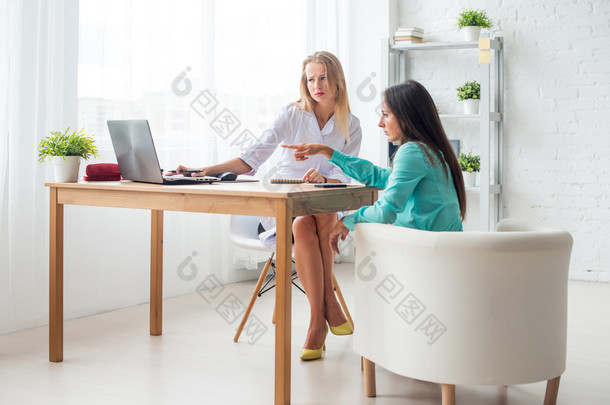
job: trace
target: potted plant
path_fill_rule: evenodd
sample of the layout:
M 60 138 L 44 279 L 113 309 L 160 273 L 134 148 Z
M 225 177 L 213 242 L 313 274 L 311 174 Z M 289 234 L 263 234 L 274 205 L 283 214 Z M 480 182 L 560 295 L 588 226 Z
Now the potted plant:
M 480 94 L 480 84 L 475 81 L 468 81 L 462 86 L 457 88 L 458 99 L 463 102 L 465 114 L 478 114 L 479 110 Z
M 99 156 L 98 150 L 94 143 L 93 135 L 87 134 L 83 129 L 69 133 L 70 127 L 64 133 L 60 132 L 51 132 L 51 135 L 42 140 L 38 146 L 38 160 L 40 164 L 48 157 L 53 164 L 55 177 L 55 182 L 74 182 L 78 181 L 78 177 L 80 162 L 81 158 L 87 159 Z
M 462 171 L 462 174 L 464 179 L 464 183 L 466 187 L 471 187 L 475 186 L 477 174 L 480 169 L 480 155 L 473 155 L 469 152 L 468 155 L 461 153 L 458 159 L 458 162 Z
M 477 9 L 465 9 L 457 16 L 458 23 L 457 23 L 459 30 L 464 29 L 465 41 L 477 41 L 479 37 L 481 28 L 491 28 L 493 25 L 493 21 L 487 15 L 485 11 Z

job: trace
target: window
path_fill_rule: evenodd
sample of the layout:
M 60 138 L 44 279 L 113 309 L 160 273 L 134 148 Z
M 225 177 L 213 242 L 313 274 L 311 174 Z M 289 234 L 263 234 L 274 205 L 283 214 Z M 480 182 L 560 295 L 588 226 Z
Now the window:
M 256 136 L 273 120 L 283 106 L 299 98 L 298 85 L 302 61 L 306 55 L 306 1 L 292 2 L 265 0 L 256 2 L 183 0 L 177 1 L 110 1 L 80 0 L 79 64 L 79 126 L 96 134 L 97 143 L 107 161 L 114 157 L 106 123 L 107 119 L 145 119 L 149 120 L 162 167 L 173 167 L 181 163 L 193 165 L 211 164 L 238 155 L 242 146 L 235 139 L 246 130 Z M 218 117 L 231 119 L 231 125 L 213 127 L 212 122 Z

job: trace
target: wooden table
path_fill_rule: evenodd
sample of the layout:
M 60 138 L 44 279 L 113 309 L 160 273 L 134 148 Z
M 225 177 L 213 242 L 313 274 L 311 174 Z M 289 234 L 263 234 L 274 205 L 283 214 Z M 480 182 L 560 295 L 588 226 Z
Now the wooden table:
M 168 186 L 122 181 L 113 182 L 46 183 L 50 190 L 50 251 L 49 358 L 51 362 L 61 362 L 63 358 L 63 239 L 64 204 L 77 205 L 147 209 L 151 210 L 151 273 L 150 296 L 150 334 L 157 336 L 162 334 L 163 215 L 164 211 L 176 211 L 277 217 L 276 276 L 275 373 L 275 404 L 290 404 L 291 356 L 291 296 L 292 218 L 296 216 L 356 209 L 362 206 L 373 204 L 377 197 L 377 189 L 363 186 L 351 186 L 344 188 L 321 189 L 308 185 L 274 185 L 263 183 L 240 183 L 185 186 Z

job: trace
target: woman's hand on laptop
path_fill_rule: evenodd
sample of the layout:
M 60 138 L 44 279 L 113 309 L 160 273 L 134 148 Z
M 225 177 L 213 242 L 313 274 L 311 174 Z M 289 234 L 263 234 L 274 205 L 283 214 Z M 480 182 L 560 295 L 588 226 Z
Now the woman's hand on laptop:
M 191 168 L 181 165 L 180 165 L 174 170 L 172 170 L 164 173 L 165 175 L 170 176 L 179 175 L 181 174 L 188 177 L 191 176 L 204 176 L 203 171 L 205 170 L 202 168 Z

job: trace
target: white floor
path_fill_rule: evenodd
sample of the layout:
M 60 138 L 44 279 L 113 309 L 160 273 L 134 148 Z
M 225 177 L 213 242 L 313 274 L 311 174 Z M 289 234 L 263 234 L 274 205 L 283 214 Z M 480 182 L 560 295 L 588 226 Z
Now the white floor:
M 55 364 L 48 362 L 48 327 L 0 336 L 0 404 L 89 404 L 265 404 L 273 404 L 273 328 L 271 322 L 274 294 L 270 292 L 258 300 L 253 312 L 267 328 L 258 341 L 249 345 L 244 334 L 239 344 L 232 341 L 236 321 L 231 326 L 215 309 L 220 301 L 208 303 L 197 293 L 164 301 L 163 336 L 153 337 L 148 335 L 148 305 L 143 305 L 67 322 L 64 328 L 64 362 Z M 440 404 L 440 387 L 435 384 L 405 378 L 377 368 L 377 398 L 364 398 L 359 357 L 351 349 L 352 337 L 329 336 L 323 360 L 304 363 L 297 358 L 308 318 L 305 297 L 295 289 L 293 295 L 292 404 L 410 404 L 417 405 Z M 558 405 L 610 405 L 610 284 L 570 282 L 568 360 L 567 372 L 562 376 Z M 545 383 L 538 383 L 505 388 L 457 386 L 457 403 L 467 405 L 491 404 L 518 405 L 543 404 Z M 340 264 L 336 271 L 348 303 L 352 301 L 352 265 Z M 219 299 L 232 293 L 245 303 L 249 299 L 254 282 L 227 285 Z

